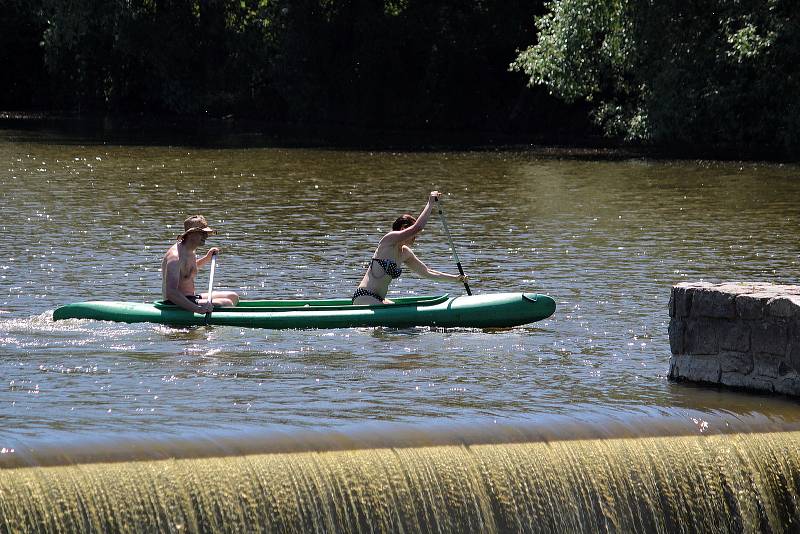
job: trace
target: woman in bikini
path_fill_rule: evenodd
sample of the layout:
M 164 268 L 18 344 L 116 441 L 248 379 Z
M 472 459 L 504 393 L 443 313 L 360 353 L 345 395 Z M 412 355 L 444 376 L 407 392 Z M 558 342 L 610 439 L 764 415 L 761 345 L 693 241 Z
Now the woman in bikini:
M 437 191 L 431 192 L 425 207 L 417 219 L 408 214 L 401 215 L 392 225 L 392 231 L 382 237 L 363 278 L 352 298 L 353 304 L 392 304 L 386 297 L 391 280 L 399 277 L 402 273 L 401 264 L 406 264 L 410 270 L 425 278 L 443 281 L 464 282 L 465 276 L 449 274 L 431 269 L 415 256 L 410 247 L 426 224 L 433 206 L 441 194 Z

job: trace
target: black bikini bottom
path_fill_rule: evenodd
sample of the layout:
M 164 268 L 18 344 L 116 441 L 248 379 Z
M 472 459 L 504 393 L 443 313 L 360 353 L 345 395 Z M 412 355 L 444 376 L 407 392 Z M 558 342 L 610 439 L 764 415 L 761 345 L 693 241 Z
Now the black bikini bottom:
M 201 295 L 185 295 L 187 299 L 191 301 L 192 303 L 197 304 L 199 299 L 201 298 Z M 174 303 L 170 300 L 166 300 L 165 299 L 164 304 L 170 305 L 174 305 Z
M 374 298 L 382 302 L 384 301 L 384 297 L 383 297 L 378 294 L 367 289 L 362 287 L 358 287 L 354 293 L 351 301 L 355 301 L 356 298 L 360 296 L 369 296 Z

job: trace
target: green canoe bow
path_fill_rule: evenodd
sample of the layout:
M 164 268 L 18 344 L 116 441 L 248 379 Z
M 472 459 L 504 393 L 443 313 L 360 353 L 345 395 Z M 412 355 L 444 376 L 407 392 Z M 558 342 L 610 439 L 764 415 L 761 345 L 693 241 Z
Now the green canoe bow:
M 263 300 L 241 301 L 237 307 L 216 308 L 208 319 L 202 314 L 194 314 L 173 305 L 166 305 L 159 301 L 152 303 L 141 303 L 106 301 L 91 301 L 71 304 L 55 309 L 53 316 L 54 320 L 73 319 L 91 319 L 131 323 L 148 322 L 178 326 L 217 325 L 278 329 L 289 328 L 337 328 L 382 326 L 403 328 L 417 326 L 495 328 L 512 327 L 545 319 L 554 313 L 556 304 L 550 296 L 530 293 L 496 293 L 479 295 L 451 297 L 447 295 L 397 298 L 389 305 L 352 305 L 350 299 L 312 300 Z

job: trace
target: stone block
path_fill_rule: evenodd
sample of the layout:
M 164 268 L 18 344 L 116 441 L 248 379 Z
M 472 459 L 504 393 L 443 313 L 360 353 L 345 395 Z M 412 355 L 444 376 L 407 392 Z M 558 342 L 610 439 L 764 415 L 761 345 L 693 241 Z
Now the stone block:
M 751 390 L 767 392 L 774 392 L 775 390 L 773 381 L 768 379 L 761 378 L 751 375 L 745 375 L 735 372 L 722 372 L 720 379 L 720 383 L 726 386 Z
M 791 368 L 797 372 L 800 372 L 800 346 L 796 345 L 790 345 L 787 351 L 787 357 L 785 361 Z
M 733 387 L 800 396 L 800 286 L 779 286 L 763 282 L 717 284 L 699 283 L 682 283 L 673 287 L 670 298 L 669 340 L 671 353 L 669 377 L 673 379 L 722 384 Z
M 788 296 L 782 296 L 773 298 L 767 301 L 765 308 L 767 314 L 773 317 L 785 318 L 796 317 L 800 317 L 800 297 L 792 295 Z
M 703 289 L 705 290 L 695 291 L 692 297 L 691 315 L 696 318 L 699 317 L 734 319 L 737 315 L 736 303 L 734 294 L 724 293 L 710 289 Z
M 763 317 L 766 300 L 754 295 L 747 294 L 745 295 L 739 295 L 735 297 L 735 300 L 738 316 L 743 319 L 750 320 L 759 320 Z
M 773 379 L 780 378 L 790 373 L 791 369 L 786 363 L 782 357 L 767 353 L 760 352 L 754 354 L 753 359 L 754 365 L 752 375 L 757 376 L 764 377 Z
M 800 376 L 793 374 L 795 375 L 784 377 L 783 379 L 775 381 L 774 386 L 774 392 L 785 394 L 787 395 L 800 396 Z
M 683 379 L 691 381 L 700 382 L 719 383 L 720 377 L 720 363 L 716 356 L 708 356 L 673 355 L 670 360 L 670 365 L 669 378 L 676 380 Z
M 676 318 L 672 318 L 669 323 L 668 330 L 670 346 L 672 354 L 680 354 L 684 353 L 684 338 L 686 327 L 686 323 L 682 320 Z
M 692 301 L 692 291 L 687 288 L 682 283 L 677 286 L 673 286 L 670 297 L 670 317 L 674 317 L 681 318 L 688 317 L 691 311 Z
M 680 282 L 673 287 L 685 289 L 706 289 L 714 287 L 714 284 L 707 282 Z
M 800 321 L 796 320 L 788 323 L 788 337 L 786 359 L 787 362 L 795 371 L 800 372 Z
M 720 321 L 717 326 L 719 345 L 720 350 L 725 350 L 741 352 L 749 351 L 751 345 L 750 340 L 750 324 L 744 321 Z
M 713 288 L 718 291 L 735 295 L 756 291 L 756 287 L 750 284 L 744 283 L 732 282 L 725 283 L 717 284 L 713 285 Z
M 783 356 L 787 353 L 788 339 L 787 324 L 783 321 L 770 320 L 763 322 L 756 322 L 751 325 L 751 350 L 755 353 L 766 353 Z
M 754 359 L 752 354 L 748 352 L 742 352 L 724 351 L 719 354 L 720 367 L 723 374 L 735 372 L 744 375 L 748 375 L 754 371 Z
M 704 355 L 715 354 L 719 353 L 718 333 L 715 322 L 709 319 L 692 319 L 686 320 L 686 325 L 684 339 L 684 352 L 687 354 L 695 354 Z

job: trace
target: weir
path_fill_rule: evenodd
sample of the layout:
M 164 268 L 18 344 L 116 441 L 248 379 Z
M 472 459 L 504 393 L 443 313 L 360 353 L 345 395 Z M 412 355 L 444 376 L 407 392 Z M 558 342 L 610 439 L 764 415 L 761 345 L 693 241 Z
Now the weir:
M 406 447 L 248 455 L 214 458 L 105 463 L 0 469 L 0 532 L 148 532 L 152 531 L 395 532 L 553 532 L 789 531 L 798 529 L 800 487 L 800 432 L 575 440 L 458 446 Z
M 682 283 L 673 287 L 670 300 L 670 313 L 669 336 L 672 355 L 669 374 L 671 379 L 719 384 L 746 389 L 800 396 L 800 290 L 800 286 L 776 285 L 764 283 Z

